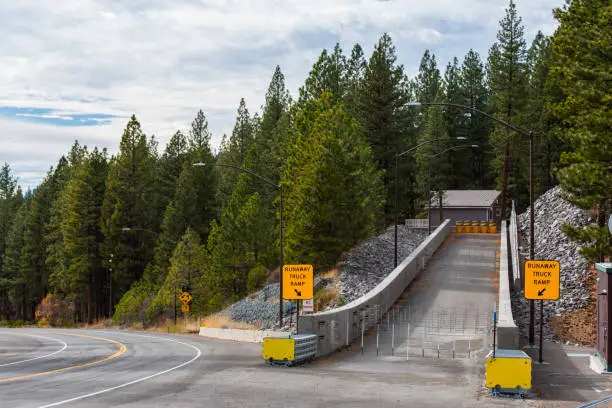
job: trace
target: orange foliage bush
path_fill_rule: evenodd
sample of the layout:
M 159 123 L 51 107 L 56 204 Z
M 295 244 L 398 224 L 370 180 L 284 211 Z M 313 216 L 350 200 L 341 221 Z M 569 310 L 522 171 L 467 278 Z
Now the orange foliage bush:
M 35 315 L 36 320 L 40 323 L 49 324 L 53 326 L 68 326 L 72 324 L 72 317 L 74 310 L 74 304 L 66 299 L 62 299 L 49 293 L 36 308 Z

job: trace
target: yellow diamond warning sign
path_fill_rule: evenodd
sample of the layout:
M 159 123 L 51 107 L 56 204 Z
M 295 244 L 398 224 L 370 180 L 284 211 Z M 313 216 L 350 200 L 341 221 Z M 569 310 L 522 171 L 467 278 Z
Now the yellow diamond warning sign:
M 525 298 L 532 300 L 558 300 L 560 293 L 560 263 L 557 261 L 543 260 L 530 260 L 525 263 L 525 289 L 524 287 Z
M 187 304 L 192 300 L 192 296 L 187 292 L 183 292 L 178 297 L 181 301 L 183 304 Z
M 282 295 L 283 299 L 291 300 L 304 299 L 313 299 L 313 284 L 314 280 L 313 265 L 283 265 L 283 276 Z

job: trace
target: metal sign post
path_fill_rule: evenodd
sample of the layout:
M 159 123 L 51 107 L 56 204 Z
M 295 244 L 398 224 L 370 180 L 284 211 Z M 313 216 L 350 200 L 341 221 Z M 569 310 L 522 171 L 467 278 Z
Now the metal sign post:
M 496 333 L 497 317 L 497 313 L 498 312 L 494 311 L 493 316 L 493 353 L 492 357 L 495 358 L 496 346 Z
M 544 323 L 543 300 L 558 300 L 560 296 L 560 264 L 558 261 L 546 260 L 530 260 L 525 263 L 525 285 L 524 290 L 525 298 L 531 300 L 540 300 L 540 319 L 539 342 L 539 363 L 543 363 L 543 327 Z
M 543 300 L 540 300 L 540 318 L 539 347 L 539 363 L 543 363 L 543 325 L 544 321 L 543 316 Z

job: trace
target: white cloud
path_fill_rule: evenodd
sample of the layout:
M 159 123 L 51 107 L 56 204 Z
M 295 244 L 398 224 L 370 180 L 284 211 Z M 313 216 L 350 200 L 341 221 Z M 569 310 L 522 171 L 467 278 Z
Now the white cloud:
M 251 112 L 258 110 L 264 100 L 265 91 L 275 66 L 280 65 L 294 96 L 322 48 L 330 48 L 339 40 L 347 53 L 355 42 L 360 42 L 368 55 L 382 32 L 391 32 L 398 54 L 398 62 L 404 65 L 409 76 L 415 73 L 425 47 L 435 52 L 442 67 L 454 55 L 461 60 L 469 48 L 475 48 L 484 57 L 495 36 L 507 0 L 389 0 L 263 0 L 259 1 L 217 0 L 90 0 L 68 1 L 34 0 L 0 0 L 0 105 L 59 109 L 62 117 L 82 113 L 103 113 L 128 117 L 134 112 L 148 133 L 155 133 L 162 147 L 177 128 L 186 128 L 200 107 L 207 114 L 216 146 L 224 132 L 230 133 L 239 99 L 244 96 Z M 73 137 L 96 141 L 102 147 L 117 148 L 126 119 L 112 119 L 112 126 L 69 128 L 0 120 L 0 161 L 8 160 L 16 172 L 31 171 L 19 165 L 35 166 L 42 176 L 70 146 Z M 551 12 L 562 0 L 518 0 L 517 6 L 529 37 L 539 29 L 549 33 L 555 28 Z M 20 141 L 7 142 L 18 131 Z

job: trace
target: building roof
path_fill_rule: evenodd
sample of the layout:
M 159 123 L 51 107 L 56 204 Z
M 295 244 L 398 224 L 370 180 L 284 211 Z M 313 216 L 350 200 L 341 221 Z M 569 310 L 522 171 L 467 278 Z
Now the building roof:
M 492 206 L 493 204 L 501 194 L 501 192 L 496 190 L 447 190 L 444 192 L 443 205 L 445 207 L 452 207 L 467 208 L 471 207 L 476 208 L 487 208 Z M 432 208 L 439 207 L 439 200 L 437 196 L 432 196 L 431 205 Z

